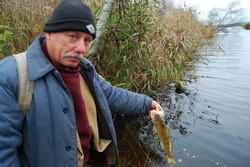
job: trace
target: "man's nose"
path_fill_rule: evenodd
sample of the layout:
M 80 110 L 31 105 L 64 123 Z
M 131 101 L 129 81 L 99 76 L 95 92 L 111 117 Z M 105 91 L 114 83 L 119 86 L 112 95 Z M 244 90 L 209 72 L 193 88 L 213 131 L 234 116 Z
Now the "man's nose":
M 87 51 L 87 46 L 85 44 L 84 39 L 79 40 L 76 44 L 75 51 L 79 53 L 85 54 Z

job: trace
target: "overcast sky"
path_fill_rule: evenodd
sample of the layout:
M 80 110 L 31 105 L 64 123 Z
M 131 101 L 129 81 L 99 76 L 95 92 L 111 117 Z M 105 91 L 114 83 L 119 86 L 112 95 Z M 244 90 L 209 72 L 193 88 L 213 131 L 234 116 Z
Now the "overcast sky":
M 230 2 L 232 2 L 232 0 L 175 0 L 176 4 L 184 5 L 183 4 L 185 1 L 185 4 L 192 6 L 197 7 L 197 8 L 201 15 L 201 17 L 206 17 L 209 10 L 210 10 L 215 7 L 219 8 L 223 8 L 227 7 Z M 250 21 L 250 0 L 237 0 L 240 1 L 241 6 L 245 11 L 245 16 L 247 19 L 247 21 Z

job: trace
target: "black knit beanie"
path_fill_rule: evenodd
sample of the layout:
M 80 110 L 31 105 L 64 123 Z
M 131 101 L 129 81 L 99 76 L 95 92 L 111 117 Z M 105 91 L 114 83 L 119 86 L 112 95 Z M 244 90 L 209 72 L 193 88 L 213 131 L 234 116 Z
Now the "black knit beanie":
M 94 18 L 92 13 L 88 5 L 86 4 L 81 0 L 63 0 L 62 2 L 58 4 L 58 5 L 53 12 L 51 17 L 49 21 L 45 24 L 44 28 L 44 32 L 52 32 L 71 31 L 79 31 L 84 32 L 90 34 L 95 38 L 96 36 L 96 27 Z

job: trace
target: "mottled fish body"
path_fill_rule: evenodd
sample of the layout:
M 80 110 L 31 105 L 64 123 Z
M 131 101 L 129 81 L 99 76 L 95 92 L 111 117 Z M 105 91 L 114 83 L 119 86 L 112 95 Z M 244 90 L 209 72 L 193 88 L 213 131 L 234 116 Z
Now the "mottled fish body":
M 170 139 L 170 135 L 168 127 L 165 122 L 164 117 L 164 112 L 160 111 L 152 110 L 154 111 L 151 111 L 150 115 L 156 131 L 158 135 L 162 145 L 164 149 L 167 154 L 168 162 L 171 163 L 175 164 L 176 163 L 174 158 L 171 152 L 172 148 L 171 140 Z

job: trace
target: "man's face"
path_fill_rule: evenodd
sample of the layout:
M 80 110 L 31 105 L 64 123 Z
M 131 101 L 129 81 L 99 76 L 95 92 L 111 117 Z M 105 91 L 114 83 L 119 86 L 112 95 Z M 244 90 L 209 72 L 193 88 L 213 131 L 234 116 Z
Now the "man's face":
M 93 39 L 92 35 L 83 32 L 75 31 L 64 31 L 66 32 L 46 33 L 47 40 L 47 44 L 48 52 L 51 57 L 51 58 L 56 65 L 60 65 L 68 67 L 76 67 L 80 61 L 80 57 L 83 57 L 87 53 L 90 48 L 91 44 L 91 42 Z

